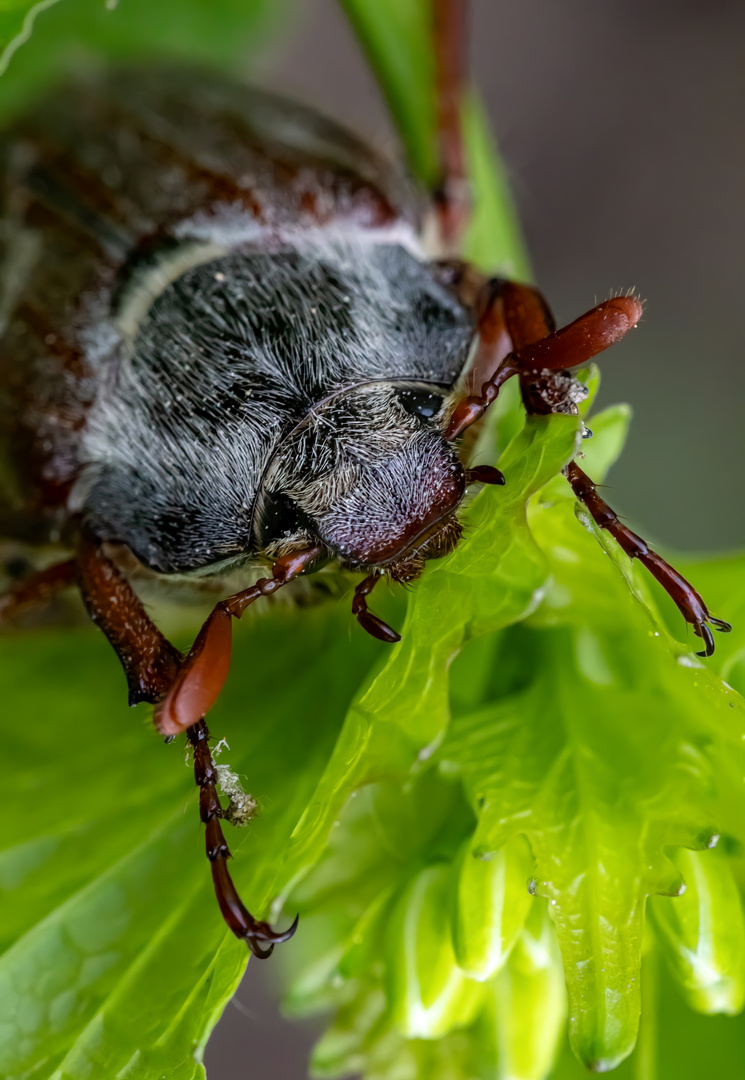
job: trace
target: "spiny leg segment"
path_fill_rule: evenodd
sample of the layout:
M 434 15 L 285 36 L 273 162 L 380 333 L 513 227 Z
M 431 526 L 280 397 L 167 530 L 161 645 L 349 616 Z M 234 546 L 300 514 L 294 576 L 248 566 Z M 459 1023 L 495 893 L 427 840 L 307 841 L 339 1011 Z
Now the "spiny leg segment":
M 232 618 L 240 618 L 248 607 L 261 596 L 270 596 L 315 562 L 323 551 L 318 544 L 276 560 L 272 566 L 272 577 L 260 579 L 250 587 L 218 603 L 203 625 L 190 651 L 155 712 L 154 721 L 159 732 L 167 736 L 178 734 L 200 721 L 215 703 L 227 677 L 230 663 L 232 632 L 231 628 Z
M 583 503 L 598 526 L 610 534 L 630 559 L 638 559 L 662 586 L 677 606 L 684 618 L 693 628 L 694 634 L 703 640 L 705 648 L 696 654 L 703 657 L 711 656 L 716 648 L 710 626 L 721 632 L 731 632 L 731 625 L 711 615 L 701 596 L 679 572 L 652 550 L 644 540 L 621 522 L 616 514 L 598 493 L 596 486 L 574 461 L 565 468 L 564 473 L 579 501 Z
M 209 746 L 209 732 L 203 718 L 186 730 L 187 737 L 192 747 L 195 780 L 199 788 L 199 804 L 200 818 L 205 827 L 206 854 L 210 863 L 217 900 L 225 922 L 234 935 L 245 942 L 254 955 L 263 959 L 271 955 L 275 944 L 283 942 L 292 937 L 298 925 L 298 916 L 287 930 L 279 932 L 272 929 L 268 923 L 254 919 L 239 897 L 227 867 L 230 852 L 223 833 L 220 821 L 222 810 L 216 787 L 218 774 Z
M 247 944 L 256 957 L 268 957 L 274 945 L 293 935 L 298 920 L 286 931 L 276 932 L 266 923 L 255 919 L 240 901 L 226 864 L 230 854 L 220 823 L 222 810 L 216 788 L 217 771 L 212 757 L 204 714 L 214 703 L 227 676 L 230 658 L 230 618 L 239 616 L 259 596 L 272 594 L 314 560 L 320 551 L 316 547 L 275 562 L 272 575 L 217 605 L 203 626 L 189 655 L 184 659 L 152 622 L 126 579 L 106 555 L 97 537 L 86 531 L 81 541 L 77 570 L 82 596 L 93 621 L 101 627 L 120 659 L 129 685 L 131 702 L 146 701 L 154 703 L 156 724 L 169 739 L 184 730 L 193 749 L 195 781 L 199 787 L 200 817 L 205 826 L 206 849 L 218 904 L 229 929 Z
M 515 374 L 524 377 L 543 371 L 562 371 L 585 363 L 617 341 L 637 323 L 642 313 L 642 304 L 633 297 L 618 297 L 601 303 L 564 328 L 553 332 L 548 329 L 545 304 L 534 290 L 506 282 L 503 288 L 493 302 L 503 304 L 504 317 L 513 345 L 513 351 L 499 361 L 493 373 L 482 385 L 478 394 L 465 397 L 456 405 L 445 433 L 446 438 L 453 439 L 481 418 L 497 397 L 502 385 Z M 512 301 L 517 302 L 525 321 L 509 308 Z M 528 340 L 540 327 L 545 331 L 542 338 Z M 489 321 L 489 309 L 481 316 L 480 325 Z M 482 343 L 481 337 L 477 347 L 477 356 Z
M 642 304 L 632 296 L 615 297 L 598 305 L 563 329 L 555 330 L 552 315 L 540 293 L 530 287 L 506 282 L 489 282 L 484 287 L 485 303 L 477 324 L 477 356 L 484 366 L 485 350 L 494 349 L 494 371 L 483 383 L 478 393 L 464 398 L 455 405 L 445 433 L 447 439 L 454 439 L 480 418 L 496 399 L 502 385 L 513 375 L 519 375 L 523 398 L 528 414 L 553 412 L 552 404 L 536 386 L 540 377 L 584 364 L 619 339 L 637 323 L 642 313 Z M 683 576 L 652 550 L 642 538 L 625 526 L 598 493 L 595 485 L 576 463 L 572 462 L 563 471 L 576 496 L 586 507 L 598 526 L 608 532 L 630 558 L 638 559 L 663 587 L 705 646 L 699 656 L 711 656 L 715 647 L 711 627 L 723 633 L 732 630 L 728 623 L 711 615 L 701 596 Z M 513 350 L 505 356 L 495 352 L 503 338 L 502 329 L 506 329 Z

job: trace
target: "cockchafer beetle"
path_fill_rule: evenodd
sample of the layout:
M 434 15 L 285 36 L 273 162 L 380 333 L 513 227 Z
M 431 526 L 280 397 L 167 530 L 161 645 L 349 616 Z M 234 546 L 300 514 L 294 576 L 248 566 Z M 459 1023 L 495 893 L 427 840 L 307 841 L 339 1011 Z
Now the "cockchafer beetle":
M 406 175 L 353 135 L 299 105 L 212 75 L 174 68 L 117 71 L 94 87 L 82 82 L 13 125 L 2 141 L 3 195 L 0 430 L 14 478 L 0 505 L 0 536 L 67 548 L 74 556 L 24 579 L 0 600 L 0 622 L 7 622 L 62 588 L 77 584 L 90 616 L 104 631 L 125 669 L 131 703 L 152 702 L 156 727 L 168 739 L 184 731 L 190 741 L 216 895 L 228 927 L 261 958 L 295 931 L 278 932 L 246 911 L 231 881 L 206 719 L 229 671 L 232 619 L 327 559 L 363 575 L 351 607 L 362 628 L 386 643 L 400 637 L 368 609 L 367 597 L 383 575 L 406 583 L 459 542 L 458 511 L 468 484 L 505 482 L 493 466 L 468 467 L 460 437 L 494 402 L 504 381 L 517 375 L 527 413 L 577 412 L 578 384 L 567 371 L 585 363 L 637 325 L 643 307 L 633 295 L 607 299 L 558 332 L 542 296 L 531 286 L 486 277 L 457 256 L 469 210 L 460 118 L 466 11 L 460 0 L 432 0 L 441 186 L 427 198 Z M 711 655 L 712 629 L 727 631 L 688 582 L 620 521 L 575 461 L 564 475 L 597 524 L 656 577 Z M 216 604 L 187 656 L 182 656 L 149 619 L 134 586 L 151 579 L 195 582 L 224 596 L 227 580 L 241 588 Z M 246 586 L 260 563 L 272 572 Z

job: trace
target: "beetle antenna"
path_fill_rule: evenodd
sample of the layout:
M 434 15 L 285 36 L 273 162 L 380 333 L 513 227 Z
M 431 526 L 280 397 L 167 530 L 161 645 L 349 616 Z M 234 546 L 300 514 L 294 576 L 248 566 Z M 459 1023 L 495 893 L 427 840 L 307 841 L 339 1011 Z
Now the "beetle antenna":
M 288 929 L 280 932 L 272 929 L 268 923 L 255 919 L 242 903 L 227 867 L 227 859 L 231 857 L 220 823 L 223 811 L 217 792 L 218 773 L 209 745 L 209 731 L 203 718 L 185 732 L 193 749 L 195 780 L 199 788 L 199 801 L 200 819 L 205 824 L 206 853 L 211 865 L 214 887 L 219 906 L 226 923 L 235 936 L 244 941 L 255 956 L 262 959 L 271 955 L 275 944 L 286 941 L 294 935 L 298 922 L 298 916 Z

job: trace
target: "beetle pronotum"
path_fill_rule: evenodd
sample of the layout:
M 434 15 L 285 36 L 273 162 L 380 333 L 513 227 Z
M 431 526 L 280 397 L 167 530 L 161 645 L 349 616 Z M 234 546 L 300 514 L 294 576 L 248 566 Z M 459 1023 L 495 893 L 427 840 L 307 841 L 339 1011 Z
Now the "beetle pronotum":
M 459 541 L 458 511 L 468 484 L 505 482 L 493 466 L 468 467 L 460 437 L 492 404 L 506 379 L 518 377 L 527 413 L 576 412 L 577 384 L 568 373 L 620 339 L 641 317 L 641 304 L 632 296 L 612 297 L 558 332 L 541 294 L 530 286 L 486 277 L 458 256 L 470 206 L 460 125 L 466 5 L 455 0 L 432 0 L 441 185 L 428 197 L 366 144 L 307 109 L 218 78 L 175 69 L 115 72 L 92 93 L 82 84 L 18 122 L 3 141 L 4 213 L 1 423 L 17 480 L 0 507 L 1 535 L 65 547 L 73 556 L 22 581 L 0 601 L 0 620 L 7 621 L 65 586 L 77 584 L 89 614 L 107 636 L 126 671 L 130 703 L 152 702 L 157 729 L 168 738 L 187 732 L 216 894 L 228 927 L 260 957 L 290 935 L 253 918 L 232 887 L 206 719 L 229 672 L 232 619 L 327 559 L 364 575 L 353 596 L 352 611 L 363 628 L 386 643 L 400 638 L 368 608 L 368 596 L 383 576 L 406 583 Z M 575 461 L 564 475 L 595 521 L 659 580 L 711 655 L 714 629 L 726 630 L 691 585 L 617 518 Z M 212 587 L 220 597 L 187 656 L 182 656 L 151 621 L 135 591 L 137 583 L 167 578 Z M 271 571 L 247 585 L 259 563 Z

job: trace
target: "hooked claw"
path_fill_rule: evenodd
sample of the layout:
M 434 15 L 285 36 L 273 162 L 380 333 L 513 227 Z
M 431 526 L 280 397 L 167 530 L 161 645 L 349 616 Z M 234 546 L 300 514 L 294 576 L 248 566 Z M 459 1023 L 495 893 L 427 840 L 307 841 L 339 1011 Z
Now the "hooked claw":
M 715 645 L 713 635 L 711 631 L 710 626 L 705 623 L 700 623 L 694 626 L 694 633 L 704 641 L 705 645 L 705 649 L 696 653 L 697 656 L 704 658 L 710 657 L 715 652 Z M 728 633 L 732 631 L 732 626 L 725 621 L 707 614 L 707 622 L 719 632 Z
M 253 955 L 261 959 L 267 958 L 272 954 L 275 944 L 282 943 L 290 939 L 295 934 L 299 921 L 299 915 L 297 915 L 289 928 L 284 931 L 274 931 L 267 922 L 255 921 L 253 925 L 245 934 L 245 939 L 248 946 Z M 264 943 L 269 942 L 268 948 L 264 949 L 260 947 L 259 942 Z

